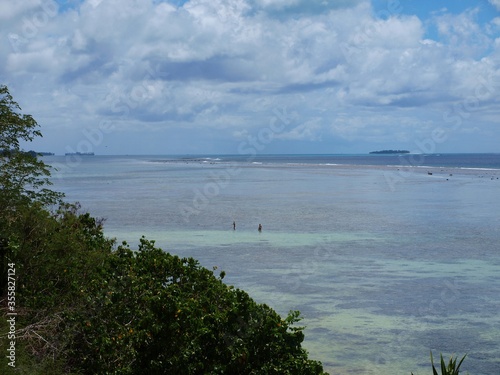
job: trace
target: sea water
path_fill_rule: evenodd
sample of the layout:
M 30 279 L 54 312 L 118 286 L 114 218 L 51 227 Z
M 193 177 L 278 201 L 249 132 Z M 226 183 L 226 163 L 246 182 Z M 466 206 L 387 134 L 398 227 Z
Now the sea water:
M 105 234 L 135 245 L 143 234 L 168 252 L 196 258 L 204 266 L 226 272 L 225 282 L 245 290 L 258 302 L 266 303 L 284 316 L 291 310 L 300 310 L 306 327 L 304 345 L 313 359 L 321 360 L 329 374 L 430 374 L 430 350 L 437 359 L 440 353 L 461 355 L 468 353 L 462 369 L 476 375 L 500 373 L 500 201 L 500 155 L 459 155 L 419 156 L 313 155 L 273 155 L 250 158 L 239 156 L 46 157 L 45 161 L 57 167 L 52 178 L 56 189 L 65 192 L 68 201 L 79 201 L 92 215 L 105 218 Z

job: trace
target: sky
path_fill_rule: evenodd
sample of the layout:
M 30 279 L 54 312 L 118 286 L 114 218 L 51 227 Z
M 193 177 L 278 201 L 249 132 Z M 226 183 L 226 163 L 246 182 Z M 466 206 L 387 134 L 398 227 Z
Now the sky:
M 0 0 L 0 84 L 5 84 L 24 112 L 36 118 L 44 136 L 26 148 L 63 154 L 67 152 L 91 152 L 103 154 L 243 154 L 302 153 L 351 154 L 383 149 L 404 149 L 420 153 L 473 152 L 500 152 L 500 0 L 194 0 Z

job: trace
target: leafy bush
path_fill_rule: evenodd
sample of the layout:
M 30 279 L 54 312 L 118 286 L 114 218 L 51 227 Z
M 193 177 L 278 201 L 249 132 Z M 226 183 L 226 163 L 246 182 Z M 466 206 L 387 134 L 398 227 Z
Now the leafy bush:
M 18 218 L 13 225 L 13 230 L 9 238 L 9 258 L 16 262 L 18 269 L 18 283 L 22 286 L 18 292 L 23 301 L 23 306 L 33 309 L 44 310 L 56 308 L 66 302 L 73 304 L 79 285 L 86 283 L 95 272 L 96 265 L 103 262 L 106 256 L 111 252 L 114 241 L 104 238 L 100 222 L 89 215 L 78 213 L 78 205 L 65 205 L 56 212 L 52 214 L 38 207 L 28 207 L 18 212 Z
M 26 349 L 36 362 L 49 359 L 63 363 L 71 330 L 64 318 L 67 312 L 80 310 L 86 304 L 80 292 L 82 285 L 86 285 L 97 275 L 96 269 L 111 252 L 114 241 L 104 237 L 100 223 L 88 214 L 79 214 L 77 205 L 65 205 L 52 214 L 39 205 L 34 204 L 18 208 L 15 220 L 11 221 L 4 252 L 5 261 L 16 264 L 16 308 L 18 315 L 18 344 Z
M 33 368 L 47 368 L 46 361 L 57 363 L 61 371 L 88 374 L 202 374 L 323 374 L 321 363 L 307 359 L 307 353 L 301 346 L 304 337 L 302 328 L 293 325 L 300 320 L 298 311 L 283 319 L 268 306 L 256 303 L 244 292 L 223 283 L 224 272 L 216 277 L 213 271 L 203 268 L 192 258 L 180 258 L 155 247 L 153 242 L 142 237 L 138 251 L 132 251 L 126 243 L 113 250 L 114 241 L 104 238 L 101 223 L 87 214 L 80 214 L 77 205 L 65 205 L 53 214 L 34 204 L 19 211 L 16 220 L 10 227 L 7 258 L 16 264 L 18 279 L 18 304 L 24 309 L 19 334 L 21 346 L 35 359 Z
M 105 266 L 101 270 L 102 274 L 80 292 L 87 297 L 87 306 L 77 314 L 73 314 L 71 318 L 80 324 L 71 347 L 75 366 L 80 366 L 85 373 L 134 374 L 323 374 L 321 363 L 307 359 L 307 353 L 300 347 L 303 337 L 302 328 L 292 327 L 299 319 L 299 313 L 293 312 L 284 320 L 268 306 L 255 303 L 245 292 L 228 286 L 222 282 L 222 275 L 218 277 L 191 258 L 182 259 L 154 247 L 154 243 L 142 238 L 138 251 L 134 252 L 125 244 L 121 246 L 108 258 Z

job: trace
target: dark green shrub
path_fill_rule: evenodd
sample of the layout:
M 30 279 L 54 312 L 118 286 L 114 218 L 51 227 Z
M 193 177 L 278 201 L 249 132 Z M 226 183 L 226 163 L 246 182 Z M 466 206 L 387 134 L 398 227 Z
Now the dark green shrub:
M 125 245 L 121 246 L 109 258 L 100 278 L 93 280 L 81 293 L 89 297 L 87 307 L 72 318 L 80 322 L 80 328 L 71 346 L 75 366 L 80 366 L 85 373 L 131 374 L 323 374 L 321 363 L 307 359 L 307 353 L 300 347 L 304 337 L 301 328 L 292 327 L 299 319 L 298 312 L 292 313 L 284 320 L 268 306 L 255 303 L 245 292 L 226 285 L 210 271 L 202 267 L 192 258 L 179 258 L 154 247 L 154 243 L 143 239 L 138 251 L 134 252 Z

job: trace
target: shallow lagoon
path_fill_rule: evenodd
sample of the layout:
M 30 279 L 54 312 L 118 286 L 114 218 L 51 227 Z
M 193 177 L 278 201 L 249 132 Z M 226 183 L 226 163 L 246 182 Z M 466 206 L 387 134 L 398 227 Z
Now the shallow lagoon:
M 461 355 L 468 353 L 463 369 L 474 374 L 500 373 L 500 356 L 497 351 L 500 334 L 500 203 L 498 199 L 500 171 L 436 168 L 405 171 L 401 168 L 314 165 L 264 164 L 244 165 L 217 161 L 171 162 L 158 158 L 107 158 L 95 157 L 83 161 L 54 179 L 56 187 L 66 192 L 69 200 L 77 200 L 94 215 L 107 218 L 106 233 L 134 244 L 144 234 L 166 250 L 184 256 L 193 256 L 208 268 L 216 267 L 226 272 L 225 281 L 245 290 L 258 301 L 268 304 L 284 315 L 290 310 L 301 310 L 307 328 L 305 345 L 313 358 L 321 360 L 330 374 L 430 374 L 429 352 Z M 265 227 L 262 233 L 256 232 L 259 222 Z M 233 219 L 238 227 L 233 232 Z

